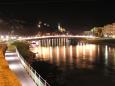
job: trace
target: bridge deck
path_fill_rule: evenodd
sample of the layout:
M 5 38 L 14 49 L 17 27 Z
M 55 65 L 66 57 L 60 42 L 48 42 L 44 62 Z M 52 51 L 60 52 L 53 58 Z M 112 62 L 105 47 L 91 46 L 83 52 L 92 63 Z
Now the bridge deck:
M 23 86 L 36 86 L 36 85 L 29 75 L 28 75 L 26 71 L 22 65 L 18 57 L 17 56 L 16 52 L 11 52 L 7 51 L 5 55 L 5 57 L 9 64 L 10 69 L 14 72 L 20 81 L 22 85 Z

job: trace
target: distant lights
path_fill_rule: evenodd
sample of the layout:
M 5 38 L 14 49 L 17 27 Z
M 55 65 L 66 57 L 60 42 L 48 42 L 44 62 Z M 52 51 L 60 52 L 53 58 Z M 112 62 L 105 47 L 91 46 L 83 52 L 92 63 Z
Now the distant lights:
M 0 38 L 2 41 L 7 41 L 13 39 L 11 40 L 16 39 L 18 38 L 15 36 L 3 35 L 1 35 Z
M 37 26 L 39 27 L 37 28 L 40 28 L 42 23 L 43 22 L 39 21 Z
M 16 37 L 11 37 L 11 39 L 16 39 Z
M 37 27 L 40 28 L 41 28 L 42 25 L 48 27 L 50 27 L 50 24 L 40 21 L 39 20 Z
M 1 36 L 1 39 L 5 38 L 3 37 L 5 36 Z
M 19 39 L 22 39 L 22 37 L 19 37 Z
M 9 39 L 9 36 L 7 34 L 6 39 Z
M 47 27 L 50 27 L 50 25 L 46 23 L 42 24 Z
M 41 26 L 42 25 L 38 25 L 39 29 Z

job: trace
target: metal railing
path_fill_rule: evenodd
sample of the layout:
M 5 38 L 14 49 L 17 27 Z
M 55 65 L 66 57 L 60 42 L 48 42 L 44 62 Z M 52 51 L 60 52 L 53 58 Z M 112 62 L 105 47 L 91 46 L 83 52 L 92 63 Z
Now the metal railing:
M 17 48 L 16 47 L 16 52 L 21 62 L 25 69 L 31 77 L 36 84 L 38 86 L 51 86 L 48 82 L 41 77 L 40 74 L 37 73 L 36 70 L 33 69 L 30 65 L 30 63 L 29 65 L 25 59 L 24 61 L 24 59 L 20 54 Z

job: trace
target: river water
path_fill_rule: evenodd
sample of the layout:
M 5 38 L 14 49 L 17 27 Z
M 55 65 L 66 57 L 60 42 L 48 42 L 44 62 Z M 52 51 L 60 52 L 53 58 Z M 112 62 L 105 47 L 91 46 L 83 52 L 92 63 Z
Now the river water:
M 38 59 L 42 61 L 46 61 L 52 64 L 56 64 L 61 70 L 66 71 L 62 76 L 68 75 L 71 76 L 68 80 L 65 81 L 66 84 L 70 79 L 72 80 L 73 78 L 73 81 L 71 81 L 71 84 L 67 84 L 64 86 L 83 86 L 86 85 L 81 82 L 88 82 L 86 86 L 91 86 L 93 85 L 89 85 L 89 82 L 91 83 L 92 77 L 97 80 L 92 81 L 92 83 L 97 83 L 93 86 L 101 86 L 106 85 L 104 86 L 109 86 L 108 84 L 110 84 L 110 86 L 113 86 L 115 85 L 115 81 L 112 81 L 113 79 L 115 80 L 115 46 L 105 45 L 87 44 L 81 43 L 76 44 L 78 45 L 73 45 L 51 46 L 43 46 L 37 45 L 39 46 L 35 46 L 30 50 L 33 51 L 35 54 L 36 52 L 36 59 Z M 93 73 L 89 72 L 86 71 L 86 74 L 83 73 L 84 69 L 87 70 L 94 70 Z M 69 71 L 74 71 L 74 73 L 66 73 Z M 79 74 L 78 70 L 83 70 Z M 100 80 L 102 84 L 100 85 Z M 86 78 L 90 76 L 90 78 Z M 91 75 L 88 74 L 90 73 Z M 78 73 L 78 77 L 77 75 Z M 105 79 L 106 77 L 106 81 Z M 88 79 L 89 81 L 87 81 Z M 79 85 L 76 85 L 77 84 Z

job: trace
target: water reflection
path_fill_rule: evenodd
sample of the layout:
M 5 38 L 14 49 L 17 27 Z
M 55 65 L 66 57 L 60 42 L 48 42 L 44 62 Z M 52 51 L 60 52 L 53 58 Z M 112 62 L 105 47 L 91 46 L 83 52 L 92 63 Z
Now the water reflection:
M 63 69 L 74 68 L 95 68 L 93 67 L 97 64 L 102 65 L 102 64 L 106 66 L 104 67 L 109 67 L 113 69 L 115 68 L 115 49 L 114 47 L 110 47 L 107 45 L 103 45 L 87 44 L 81 44 L 81 43 L 75 46 L 70 45 L 64 46 L 49 46 L 43 47 L 45 46 L 38 46 L 30 49 L 35 53 L 36 53 L 37 57 L 36 58 L 40 60 L 47 61 L 52 64 L 56 64 L 57 65 L 61 68 Z
M 105 49 L 105 65 L 108 65 L 108 46 L 106 44 Z

